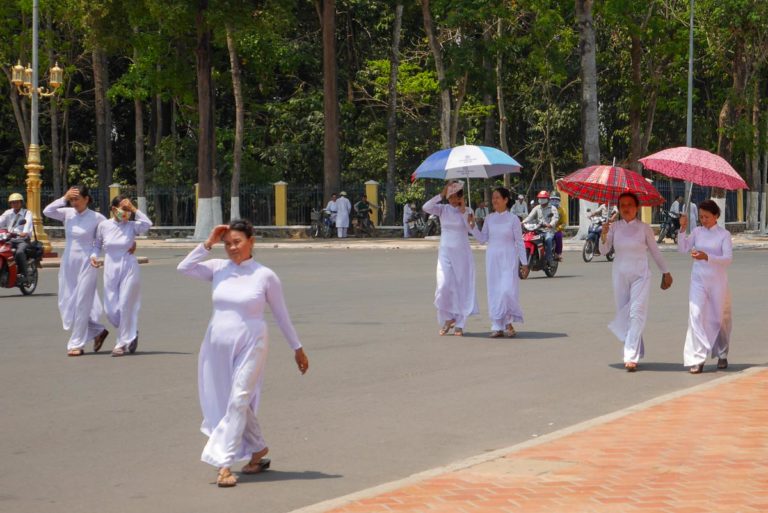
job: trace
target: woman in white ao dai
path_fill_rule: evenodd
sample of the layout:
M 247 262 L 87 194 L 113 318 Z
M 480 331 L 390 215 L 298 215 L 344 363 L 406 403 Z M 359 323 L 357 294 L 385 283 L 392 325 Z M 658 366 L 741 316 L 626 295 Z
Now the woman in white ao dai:
M 88 208 L 91 198 L 87 187 L 81 185 L 70 188 L 63 197 L 54 201 L 45 207 L 43 214 L 48 217 L 64 223 L 66 243 L 60 266 L 58 278 L 58 305 L 64 330 L 71 330 L 71 334 L 67 347 L 67 354 L 74 357 L 82 355 L 87 341 L 93 339 L 95 352 L 100 349 L 108 332 L 99 321 L 102 311 L 102 305 L 97 292 L 98 271 L 90 265 L 90 257 L 98 225 L 105 220 L 104 216 Z
M 684 349 L 684 365 L 690 368 L 692 374 L 702 373 L 707 357 L 718 358 L 717 368 L 724 369 L 728 366 L 727 356 L 729 349 L 732 324 L 731 299 L 727 271 L 732 261 L 732 242 L 730 232 L 718 225 L 717 221 L 720 215 L 720 208 L 713 200 L 704 200 L 698 207 L 700 226 L 693 229 L 689 236 L 685 234 L 688 221 L 687 216 L 681 216 L 681 227 L 678 244 L 678 251 L 682 253 L 690 253 L 693 260 L 689 293 L 689 310 L 688 327 Z
M 514 337 L 516 333 L 512 323 L 523 323 L 523 314 L 519 298 L 519 266 L 527 267 L 527 257 L 524 246 L 520 218 L 509 211 L 512 206 L 511 194 L 506 188 L 500 187 L 492 192 L 492 205 L 494 212 L 486 217 L 481 231 L 477 229 L 473 218 L 470 222 L 473 235 L 479 242 L 488 244 L 486 255 L 486 275 L 489 315 L 491 322 L 491 338 L 503 337 L 505 328 L 508 336 Z
M 445 186 L 442 192 L 425 203 L 422 208 L 427 213 L 437 215 L 440 219 L 441 233 L 436 274 L 437 282 L 434 304 L 437 309 L 438 323 L 442 325 L 439 335 L 446 335 L 453 328 L 455 336 L 462 336 L 467 318 L 471 315 L 476 315 L 478 311 L 475 288 L 475 267 L 468 235 L 471 229 L 469 225 L 468 216 L 463 197 L 463 182 L 451 182 Z M 441 199 L 448 199 L 449 204 L 441 204 Z
M 290 318 L 285 304 L 280 280 L 273 271 L 255 261 L 251 255 L 255 239 L 252 225 L 247 221 L 238 220 L 226 225 L 218 225 L 210 234 L 207 241 L 194 249 L 177 267 L 183 274 L 212 283 L 213 313 L 199 353 L 198 378 L 200 402 L 203 415 L 201 431 L 209 437 L 200 460 L 219 468 L 218 484 L 223 487 L 234 486 L 237 480 L 230 470 L 235 461 L 251 458 L 241 471 L 246 474 L 258 473 L 269 467 L 269 460 L 263 457 L 269 452 L 257 419 L 263 375 L 268 349 L 267 327 L 264 321 L 264 309 L 267 304 L 292 350 L 300 372 L 304 374 L 308 368 L 308 361 Z M 207 259 L 213 245 L 223 240 L 229 259 Z
M 104 266 L 104 301 L 107 318 L 118 331 L 115 346 L 111 355 L 116 357 L 123 356 L 126 352 L 135 353 L 138 342 L 138 317 L 141 304 L 139 263 L 132 251 L 135 247 L 135 236 L 147 233 L 152 225 L 151 220 L 143 213 L 137 209 L 127 197 L 120 195 L 113 199 L 111 205 L 112 218 L 101 222 L 98 226 L 91 261 L 94 267 Z M 105 257 L 103 262 L 98 259 L 103 250 Z M 136 218 L 130 221 L 131 214 Z
M 600 254 L 607 254 L 613 246 L 615 253 L 615 259 L 612 264 L 612 277 L 616 315 L 608 327 L 624 345 L 624 363 L 627 371 L 634 372 L 640 359 L 644 356 L 644 345 L 642 336 L 647 318 L 649 306 L 651 272 L 647 261 L 649 253 L 663 274 L 662 289 L 668 289 L 672 283 L 672 277 L 656 243 L 651 227 L 637 218 L 639 207 L 639 200 L 634 193 L 622 193 L 619 198 L 620 220 L 604 224 L 600 240 Z

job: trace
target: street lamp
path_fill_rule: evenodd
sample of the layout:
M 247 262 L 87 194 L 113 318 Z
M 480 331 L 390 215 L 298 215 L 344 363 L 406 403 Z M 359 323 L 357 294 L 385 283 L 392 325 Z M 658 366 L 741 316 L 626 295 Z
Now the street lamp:
M 20 95 L 30 97 L 31 101 L 31 132 L 30 141 L 25 168 L 27 172 L 27 209 L 32 212 L 35 235 L 43 245 L 46 253 L 51 253 L 51 246 L 42 224 L 41 215 L 41 188 L 42 182 L 40 175 L 43 168 L 40 162 L 40 149 L 38 143 L 38 120 L 39 116 L 38 97 L 53 97 L 63 82 L 63 70 L 56 64 L 50 71 L 49 85 L 52 89 L 48 89 L 38 86 L 38 50 L 39 0 L 33 0 L 33 26 L 32 63 L 25 68 L 21 65 L 20 60 L 12 69 L 12 82 Z

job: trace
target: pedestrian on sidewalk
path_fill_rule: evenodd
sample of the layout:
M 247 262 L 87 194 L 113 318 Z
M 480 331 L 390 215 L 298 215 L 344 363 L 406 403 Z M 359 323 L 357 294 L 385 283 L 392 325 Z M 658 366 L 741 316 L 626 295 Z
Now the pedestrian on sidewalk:
M 43 213 L 47 217 L 63 222 L 65 230 L 66 246 L 61 261 L 58 278 L 58 305 L 64 330 L 71 330 L 71 335 L 67 346 L 68 356 L 75 357 L 83 355 L 86 341 L 93 338 L 93 352 L 98 352 L 109 333 L 99 321 L 103 308 L 97 292 L 98 271 L 89 263 L 98 224 L 105 220 L 104 216 L 88 208 L 91 198 L 88 187 L 81 185 L 77 185 L 70 188 L 63 197 L 52 202 L 44 208 Z
M 731 299 L 727 272 L 732 260 L 732 241 L 730 233 L 717 223 L 721 212 L 719 207 L 713 200 L 704 200 L 698 206 L 700 226 L 693 229 L 690 235 L 686 235 L 686 228 L 689 221 L 686 215 L 681 215 L 680 220 L 681 227 L 678 242 L 678 252 L 689 253 L 694 261 L 692 268 L 689 295 L 689 318 L 684 350 L 684 363 L 692 374 L 702 373 L 707 357 L 718 358 L 717 368 L 724 369 L 728 366 L 727 356 L 729 349 L 732 322 Z
M 198 384 L 203 420 L 201 431 L 209 437 L 200 460 L 219 468 L 217 482 L 220 487 L 235 487 L 237 480 L 230 470 L 236 460 L 250 459 L 241 470 L 243 474 L 256 474 L 270 467 L 267 445 L 262 435 L 257 417 L 268 347 L 268 335 L 263 310 L 268 305 L 289 346 L 293 349 L 295 362 L 303 375 L 309 364 L 286 308 L 280 280 L 272 270 L 255 261 L 252 256 L 255 239 L 252 223 L 244 220 L 234 220 L 228 225 L 215 226 L 206 241 L 195 248 L 177 267 L 182 274 L 212 283 L 213 312 L 199 353 Z M 214 244 L 223 243 L 229 259 L 207 259 Z
M 346 191 L 341 191 L 340 196 L 336 201 L 337 215 L 336 219 L 337 233 L 338 238 L 346 238 L 350 222 L 350 215 L 352 208 L 351 202 L 348 200 Z
M 471 230 L 468 219 L 468 213 L 464 203 L 463 182 L 449 181 L 441 192 L 423 205 L 423 211 L 440 217 L 441 232 L 436 275 L 437 283 L 434 302 L 438 315 L 438 323 L 442 326 L 438 334 L 446 336 L 453 328 L 455 336 L 462 336 L 467 318 L 471 315 L 477 315 L 478 310 L 475 287 L 475 267 L 468 236 Z M 442 200 L 447 200 L 449 204 L 441 204 Z
M 523 195 L 518 195 L 517 199 L 511 209 L 511 212 L 515 215 L 522 221 L 528 214 L 528 208 Z
M 112 357 L 119 357 L 129 353 L 135 353 L 138 342 L 138 316 L 141 304 L 140 291 L 140 273 L 138 260 L 133 253 L 136 235 L 146 234 L 152 225 L 151 220 L 133 205 L 130 199 L 120 194 L 111 201 L 111 219 L 102 221 L 98 226 L 91 256 L 91 263 L 95 268 L 104 266 L 104 299 L 107 318 L 117 330 L 117 337 Z M 104 260 L 100 258 L 102 251 L 106 254 Z
M 337 197 L 336 193 L 333 193 L 327 204 L 325 209 L 329 212 L 330 216 L 330 220 L 332 224 L 336 224 L 337 212 L 337 204 L 336 206 Z
M 634 372 L 640 359 L 644 356 L 644 344 L 642 335 L 647 318 L 650 293 L 650 283 L 651 273 L 648 262 L 648 252 L 663 274 L 661 286 L 662 290 L 668 289 L 672 284 L 672 277 L 656 243 L 651 227 L 637 218 L 640 204 L 638 197 L 633 192 L 624 192 L 619 197 L 620 220 L 603 224 L 599 247 L 601 254 L 608 254 L 612 246 L 615 251 L 615 259 L 612 264 L 612 277 L 616 314 L 609 328 L 624 345 L 624 363 L 627 371 Z
M 523 314 L 519 299 L 519 283 L 518 264 L 527 268 L 527 257 L 524 245 L 520 219 L 510 211 L 512 203 L 509 190 L 503 187 L 497 187 L 492 194 L 492 205 L 494 212 L 487 216 L 481 230 L 479 230 L 474 219 L 470 216 L 470 224 L 473 236 L 480 242 L 489 244 L 486 253 L 486 272 L 489 315 L 491 322 L 491 338 L 499 338 L 505 335 L 512 337 L 517 335 L 512 323 L 523 323 Z
M 411 202 L 406 202 L 404 206 L 403 217 L 403 229 L 404 231 L 403 238 L 410 238 L 410 231 L 409 224 L 414 213 L 415 207 Z

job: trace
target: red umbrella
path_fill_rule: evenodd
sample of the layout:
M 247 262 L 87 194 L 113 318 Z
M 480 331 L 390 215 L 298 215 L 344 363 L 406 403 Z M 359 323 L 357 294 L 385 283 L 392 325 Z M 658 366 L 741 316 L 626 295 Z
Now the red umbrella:
M 577 198 L 598 203 L 617 204 L 619 195 L 624 192 L 634 192 L 638 197 L 642 206 L 659 206 L 666 201 L 653 186 L 639 174 L 620 167 L 604 165 L 599 165 L 581 169 L 557 181 L 557 186 L 560 190 Z
M 678 147 L 663 150 L 638 160 L 647 168 L 673 178 L 684 180 L 703 186 L 715 187 L 729 190 L 748 189 L 747 184 L 730 164 L 720 156 L 701 149 L 686 147 Z

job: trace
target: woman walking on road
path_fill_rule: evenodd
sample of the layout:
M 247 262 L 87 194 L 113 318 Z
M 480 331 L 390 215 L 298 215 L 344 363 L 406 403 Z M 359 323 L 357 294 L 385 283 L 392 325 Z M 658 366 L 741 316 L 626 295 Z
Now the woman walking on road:
M 98 226 L 90 263 L 95 267 L 104 266 L 104 299 L 107 318 L 118 331 L 116 343 L 112 353 L 113 357 L 124 356 L 126 352 L 135 353 L 138 342 L 138 316 L 140 308 L 140 274 L 138 261 L 131 251 L 135 244 L 135 237 L 148 231 L 153 224 L 146 215 L 137 209 L 127 197 L 121 195 L 114 198 L 111 203 L 111 219 L 102 221 Z M 103 250 L 106 256 L 103 262 L 98 258 Z
M 689 295 L 689 318 L 684 350 L 684 363 L 692 374 L 702 373 L 707 357 L 718 358 L 717 368 L 724 369 L 728 366 L 727 356 L 729 348 L 732 323 L 731 300 L 727 271 L 732 261 L 732 240 L 729 232 L 717 224 L 720 213 L 720 207 L 712 200 L 704 200 L 698 206 L 700 226 L 693 229 L 689 236 L 685 234 L 688 220 L 684 214 L 680 219 L 681 226 L 678 245 L 678 252 L 689 253 L 694 261 L 692 268 Z
M 89 263 L 98 224 L 105 220 L 104 216 L 88 208 L 91 198 L 88 188 L 82 184 L 70 188 L 63 197 L 54 201 L 45 207 L 43 214 L 48 217 L 64 223 L 66 243 L 60 266 L 58 280 L 58 304 L 64 330 L 71 330 L 71 335 L 67 346 L 68 356 L 77 357 L 83 355 L 86 342 L 90 339 L 94 340 L 93 350 L 98 353 L 109 332 L 98 321 L 102 311 L 102 305 L 97 292 L 98 271 Z
M 287 342 L 294 351 L 295 360 L 302 375 L 308 370 L 308 361 L 290 318 L 284 301 L 281 282 L 275 273 L 251 258 L 255 239 L 252 226 L 248 221 L 236 220 L 227 225 L 220 225 L 214 228 L 206 241 L 194 249 L 177 267 L 181 273 L 205 281 L 212 281 L 213 313 L 200 350 L 198 370 L 198 384 L 201 407 L 204 419 L 200 430 L 209 437 L 200 460 L 219 468 L 217 483 L 221 487 L 235 486 L 237 480 L 230 470 L 236 460 L 251 459 L 242 469 L 243 474 L 255 474 L 267 469 L 271 462 L 264 457 L 268 452 L 257 418 L 268 345 L 267 329 L 264 319 L 264 308 L 268 305 Z M 229 259 L 207 259 L 213 246 L 222 240 Z
M 475 267 L 468 236 L 470 228 L 463 195 L 463 182 L 449 182 L 440 194 L 427 201 L 423 206 L 423 211 L 438 216 L 440 220 L 441 234 L 437 266 L 437 284 L 434 304 L 437 308 L 438 322 L 442 326 L 439 335 L 447 335 L 453 328 L 455 336 L 463 336 L 463 331 L 468 316 L 477 314 L 478 310 L 475 289 Z M 442 199 L 448 199 L 448 204 L 441 204 Z
M 486 253 L 486 272 L 489 315 L 492 325 L 490 338 L 499 338 L 505 336 L 513 337 L 517 334 L 512 323 L 523 323 L 523 315 L 519 299 L 519 265 L 527 268 L 527 257 L 524 246 L 520 219 L 509 211 L 513 203 L 508 189 L 501 187 L 494 189 L 492 195 L 493 213 L 486 217 L 481 232 L 475 225 L 474 219 L 470 218 L 473 236 L 480 242 L 489 244 Z
M 648 252 L 663 274 L 661 286 L 662 290 L 668 289 L 672 284 L 672 277 L 655 241 L 651 226 L 637 219 L 640 203 L 638 198 L 632 191 L 620 194 L 618 203 L 621 220 L 603 224 L 599 247 L 601 254 L 607 254 L 613 246 L 616 255 L 612 267 L 612 276 L 616 313 L 614 320 L 609 324 L 609 328 L 624 344 L 624 364 L 627 371 L 634 372 L 640 359 L 644 356 L 644 345 L 642 335 L 647 318 L 650 293 L 650 283 L 651 273 L 648 263 Z

